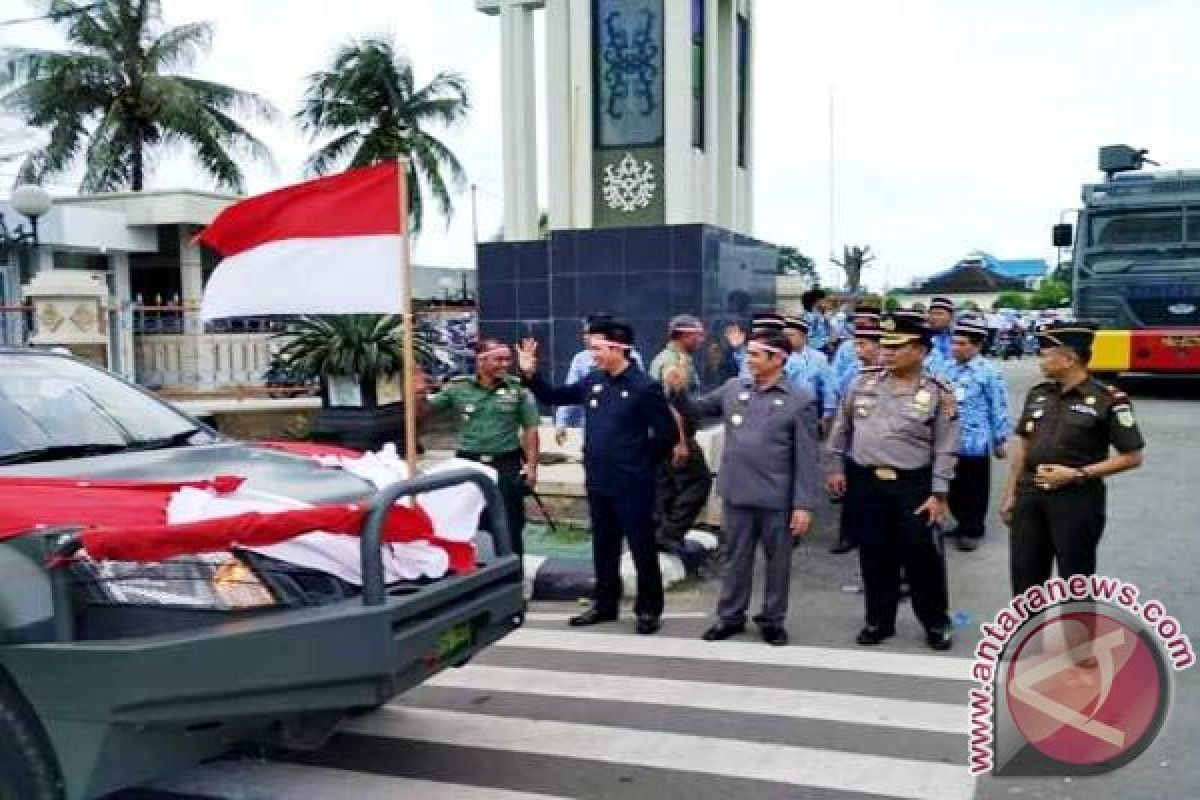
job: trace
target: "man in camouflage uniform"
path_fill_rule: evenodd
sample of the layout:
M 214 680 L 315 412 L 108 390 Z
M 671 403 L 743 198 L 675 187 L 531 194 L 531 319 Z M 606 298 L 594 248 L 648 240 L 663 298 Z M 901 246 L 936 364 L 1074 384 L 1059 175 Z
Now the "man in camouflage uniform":
M 476 375 L 456 377 L 428 401 L 428 408 L 435 413 L 454 411 L 461 416 L 456 453 L 458 457 L 486 464 L 496 470 L 498 486 L 504 500 L 507 522 L 515 553 L 523 556 L 523 531 L 525 524 L 524 498 L 527 484 L 531 487 L 536 485 L 539 444 L 539 415 L 533 396 L 510 371 L 513 353 L 509 347 L 494 339 L 484 339 L 477 346 Z

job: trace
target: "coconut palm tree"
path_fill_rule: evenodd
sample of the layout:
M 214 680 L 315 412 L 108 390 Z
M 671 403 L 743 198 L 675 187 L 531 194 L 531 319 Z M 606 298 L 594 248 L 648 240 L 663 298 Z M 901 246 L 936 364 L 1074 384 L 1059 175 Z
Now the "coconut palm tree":
M 432 126 L 450 127 L 464 120 L 470 107 L 466 81 L 459 73 L 439 72 L 427 85 L 416 87 L 411 63 L 397 53 L 389 37 L 372 37 L 342 45 L 333 57 L 328 69 L 310 75 L 301 111 L 295 115 L 302 129 L 313 138 L 332 137 L 314 152 L 305 165 L 310 174 L 320 175 L 344 167 L 365 166 L 403 157 L 408 159 L 407 183 L 411 230 L 419 231 L 423 222 L 425 201 L 423 187 L 428 189 L 441 214 L 448 219 L 453 213 L 451 189 L 460 191 L 466 184 L 465 172 L 454 153 L 429 131 Z
M 246 91 L 180 74 L 210 47 L 213 29 L 206 21 L 171 27 L 163 23 L 160 0 L 105 0 L 83 3 L 72 0 L 49 0 L 49 15 L 63 27 L 71 50 L 55 51 L 16 47 L 0 48 L 0 108 L 23 116 L 27 123 L 50 133 L 49 143 L 26 158 L 17 180 L 32 181 L 71 169 L 81 157 L 85 168 L 80 191 L 141 190 L 154 156 L 165 148 L 180 145 L 191 149 L 198 164 L 219 187 L 242 192 L 245 178 L 235 158 L 241 155 L 270 162 L 268 149 L 234 117 L 247 115 L 269 121 L 276 112 L 266 100 Z

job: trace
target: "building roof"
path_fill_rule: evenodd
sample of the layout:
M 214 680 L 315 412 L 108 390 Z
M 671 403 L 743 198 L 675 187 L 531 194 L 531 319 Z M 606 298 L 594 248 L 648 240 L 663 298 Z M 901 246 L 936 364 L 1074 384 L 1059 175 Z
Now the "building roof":
M 128 226 L 178 225 L 207 226 L 220 211 L 242 198 L 238 196 L 197 190 L 151 190 L 140 192 L 103 193 L 70 197 L 55 197 L 54 205 L 83 207 L 122 213 Z
M 1045 259 L 999 259 L 987 252 L 978 250 L 971 252 L 956 264 L 955 268 L 974 263 L 980 263 L 988 269 L 999 274 L 1013 278 L 1022 279 L 1042 277 L 1048 273 L 1049 267 Z
M 960 265 L 950 270 L 944 271 L 909 289 L 904 293 L 941 293 L 952 294 L 993 293 L 1003 291 L 1024 291 L 1028 288 L 1022 279 L 1001 274 L 977 263 Z

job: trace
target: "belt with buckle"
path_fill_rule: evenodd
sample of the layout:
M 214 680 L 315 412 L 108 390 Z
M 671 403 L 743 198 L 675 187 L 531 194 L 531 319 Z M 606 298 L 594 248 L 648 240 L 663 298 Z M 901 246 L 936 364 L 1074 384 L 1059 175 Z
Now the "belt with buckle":
M 505 453 L 478 453 L 460 450 L 456 452 L 456 457 L 489 465 L 495 463 L 513 459 L 520 460 L 521 454 L 520 450 L 504 452 Z
M 888 467 L 874 467 L 873 473 L 877 479 L 885 481 L 894 481 L 898 479 L 898 474 L 896 469 Z

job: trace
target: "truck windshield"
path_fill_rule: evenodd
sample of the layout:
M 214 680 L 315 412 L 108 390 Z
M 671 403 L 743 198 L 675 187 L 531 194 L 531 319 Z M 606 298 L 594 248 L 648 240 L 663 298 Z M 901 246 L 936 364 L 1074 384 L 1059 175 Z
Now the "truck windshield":
M 73 454 L 109 452 L 161 442 L 185 444 L 189 434 L 208 435 L 197 431 L 195 423 L 166 405 L 101 371 L 68 358 L 32 353 L 0 353 L 0 460 L 9 460 L 18 455 L 33 452 Z
M 1148 245 L 1172 245 L 1184 242 L 1183 215 L 1181 209 L 1157 212 L 1142 211 L 1136 212 L 1116 212 L 1092 216 L 1090 220 L 1088 243 L 1093 248 Z M 1193 240 L 1200 240 L 1200 228 L 1196 229 Z

